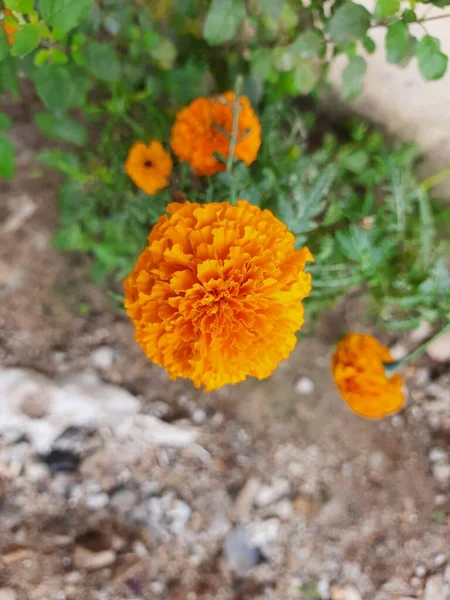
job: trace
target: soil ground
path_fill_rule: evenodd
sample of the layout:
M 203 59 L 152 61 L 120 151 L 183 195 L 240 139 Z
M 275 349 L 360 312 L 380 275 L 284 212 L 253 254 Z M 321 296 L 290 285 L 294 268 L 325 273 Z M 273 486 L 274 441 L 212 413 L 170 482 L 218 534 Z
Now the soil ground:
M 19 105 L 13 137 L 18 151 L 18 174 L 12 183 L 0 183 L 0 363 L 3 368 L 21 367 L 46 375 L 51 379 L 95 369 L 100 382 L 120 386 L 139 398 L 142 414 L 154 415 L 173 425 L 192 428 L 199 435 L 195 444 L 176 449 L 149 444 L 134 452 L 113 437 L 92 433 L 96 441 L 72 469 L 36 454 L 27 439 L 0 437 L 0 600 L 201 599 L 359 600 L 450 599 L 449 539 L 450 471 L 448 456 L 450 433 L 449 366 L 424 359 L 407 373 L 410 400 L 402 413 L 386 420 L 370 422 L 353 415 L 339 398 L 328 371 L 332 345 L 347 328 L 358 324 L 358 311 L 349 303 L 325 316 L 315 337 L 301 341 L 293 353 L 267 382 L 252 381 L 206 395 L 184 382 L 169 382 L 163 370 L 151 365 L 134 342 L 132 328 L 126 317 L 113 311 L 103 291 L 89 282 L 87 260 L 53 250 L 50 240 L 57 224 L 57 178 L 48 172 L 40 178 L 34 156 L 44 142 L 26 120 L 21 121 Z M 99 362 L 98 348 L 114 359 Z M 397 342 L 406 347 L 413 342 L 407 337 Z M 81 445 L 93 442 L 89 436 L 81 438 Z

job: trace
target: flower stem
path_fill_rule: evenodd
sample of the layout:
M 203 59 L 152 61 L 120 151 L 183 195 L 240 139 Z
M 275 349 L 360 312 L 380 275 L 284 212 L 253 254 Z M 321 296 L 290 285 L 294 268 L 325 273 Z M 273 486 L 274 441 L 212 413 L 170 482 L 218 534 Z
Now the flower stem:
M 420 345 L 419 347 L 414 350 L 402 359 L 397 361 L 388 363 L 384 363 L 384 367 L 386 376 L 390 377 L 401 369 L 411 361 L 422 354 L 431 343 L 437 339 L 446 332 L 450 330 L 450 322 L 440 330 L 440 331 Z
M 240 97 L 242 89 L 243 84 L 243 80 L 242 75 L 238 75 L 235 86 L 235 97 L 232 110 L 233 112 L 232 129 L 230 143 L 230 147 L 227 161 L 226 172 L 231 173 L 233 165 L 234 155 L 236 147 L 237 140 L 239 119 L 240 105 Z
M 450 167 L 446 167 L 424 180 L 419 184 L 421 189 L 428 190 L 437 185 L 443 181 L 450 176 Z

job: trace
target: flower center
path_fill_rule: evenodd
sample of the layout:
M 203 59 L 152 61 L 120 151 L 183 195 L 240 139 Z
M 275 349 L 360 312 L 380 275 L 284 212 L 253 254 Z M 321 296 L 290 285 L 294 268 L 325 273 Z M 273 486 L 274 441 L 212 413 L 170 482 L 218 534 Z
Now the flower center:
M 153 165 L 152 161 L 148 159 L 144 161 L 144 167 L 149 168 L 151 168 Z

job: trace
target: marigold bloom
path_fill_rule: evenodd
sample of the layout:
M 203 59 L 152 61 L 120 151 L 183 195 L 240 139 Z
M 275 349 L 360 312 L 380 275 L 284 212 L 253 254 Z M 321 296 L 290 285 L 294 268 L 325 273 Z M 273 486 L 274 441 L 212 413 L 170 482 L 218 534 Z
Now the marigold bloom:
M 386 376 L 383 363 L 388 363 L 393 361 L 390 350 L 372 336 L 354 333 L 350 333 L 339 342 L 332 358 L 332 373 L 340 393 L 343 398 L 354 412 L 366 418 L 380 418 L 400 410 L 405 400 L 404 389 L 404 382 L 398 373 L 390 377 Z
M 304 323 L 304 313 L 301 301 L 310 293 L 312 276 L 304 271 L 305 263 L 314 259 L 308 249 L 294 250 L 294 237 L 272 213 L 240 200 L 235 207 L 227 202 L 200 205 L 196 203 L 172 203 L 167 208 L 169 215 L 162 216 L 149 235 L 149 241 L 125 283 L 125 307 L 136 328 L 135 338 L 150 359 L 166 368 L 171 378 L 183 377 L 192 379 L 196 386 L 204 385 L 207 391 L 244 380 L 248 375 L 260 378 L 268 377 L 275 369 L 279 361 L 289 356 L 296 343 L 295 333 Z
M 151 195 L 168 186 L 169 182 L 169 178 L 173 167 L 173 162 L 169 153 L 164 150 L 164 148 L 160 142 L 153 140 L 147 145 L 141 142 L 135 143 L 131 148 L 125 163 L 125 169 L 127 173 L 137 186 L 145 192 Z
M 225 170 L 225 166 L 214 157 L 215 152 L 227 159 L 230 148 L 230 136 L 232 131 L 234 92 L 227 92 L 224 94 L 208 98 L 204 97 L 199 97 L 177 114 L 176 121 L 172 129 L 171 146 L 174 152 L 180 160 L 189 162 L 197 175 L 212 175 L 220 171 Z M 239 96 L 240 105 L 237 140 L 234 156 L 249 165 L 254 162 L 261 144 L 261 125 L 251 106 L 250 102 L 246 96 Z
M 8 37 L 8 41 L 11 46 L 13 45 L 15 38 L 15 33 L 17 32 L 18 28 L 10 25 L 3 20 L 2 23 L 3 28 Z M 6 8 L 5 12 L 5 16 L 9 16 L 14 15 L 12 11 Z

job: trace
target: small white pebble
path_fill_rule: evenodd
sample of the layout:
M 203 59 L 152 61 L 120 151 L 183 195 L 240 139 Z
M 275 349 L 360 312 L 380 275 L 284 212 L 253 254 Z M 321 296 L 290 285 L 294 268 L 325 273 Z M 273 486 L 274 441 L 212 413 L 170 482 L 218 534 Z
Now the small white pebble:
M 193 412 L 192 417 L 192 421 L 197 424 L 200 424 L 204 422 L 206 418 L 206 411 L 200 408 L 198 408 Z
M 300 377 L 297 381 L 295 385 L 295 391 L 299 394 L 304 395 L 311 394 L 314 390 L 315 389 L 314 382 L 310 379 L 306 377 Z
M 425 566 L 421 565 L 419 565 L 415 568 L 415 572 L 414 570 L 416 576 L 421 578 L 425 576 L 427 571 L 426 570 Z
M 447 558 L 445 554 L 438 554 L 434 559 L 434 565 L 437 567 L 439 567 L 443 565 L 447 562 Z
M 407 347 L 404 344 L 398 343 L 391 347 L 390 349 L 392 357 L 394 361 L 399 360 L 403 358 L 407 355 L 408 351 Z
M 429 454 L 429 460 L 434 463 L 439 463 L 437 462 L 443 463 L 447 462 L 448 458 L 447 453 L 443 450 L 439 448 L 432 448 Z

